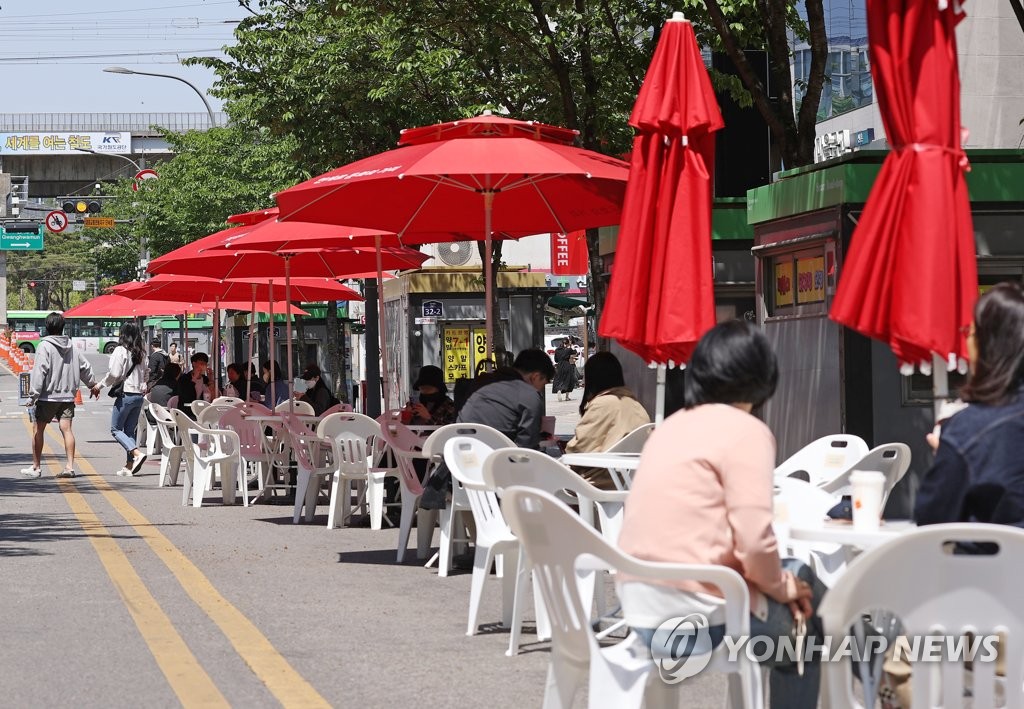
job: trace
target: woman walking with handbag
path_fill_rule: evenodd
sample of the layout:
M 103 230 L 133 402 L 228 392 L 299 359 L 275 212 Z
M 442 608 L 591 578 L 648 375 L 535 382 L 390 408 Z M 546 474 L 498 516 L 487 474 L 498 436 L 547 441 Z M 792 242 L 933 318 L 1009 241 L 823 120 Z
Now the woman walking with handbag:
M 143 403 L 143 396 L 146 386 L 146 367 L 142 365 L 144 349 L 139 327 L 133 322 L 127 322 L 122 326 L 118 344 L 111 356 L 108 373 L 101 383 L 110 387 L 108 394 L 115 399 L 111 419 L 111 435 L 126 450 L 126 465 L 115 474 L 119 476 L 132 476 L 138 474 L 147 457 L 139 450 L 135 435 Z

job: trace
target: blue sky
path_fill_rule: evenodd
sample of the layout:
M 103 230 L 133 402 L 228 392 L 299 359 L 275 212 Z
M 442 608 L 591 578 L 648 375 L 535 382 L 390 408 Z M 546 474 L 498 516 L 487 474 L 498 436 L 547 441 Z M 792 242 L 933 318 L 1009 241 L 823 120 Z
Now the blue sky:
M 205 110 L 198 96 L 183 83 L 163 78 L 103 73 L 103 67 L 120 66 L 135 70 L 177 75 L 195 84 L 200 91 L 206 92 L 216 79 L 212 71 L 180 66 L 182 57 L 220 55 L 221 48 L 233 42 L 234 23 L 249 13 L 234 0 L 154 0 L 130 2 L 113 0 L 0 0 L 0 71 L 4 77 L 5 90 L 0 101 L 0 113 L 111 112 L 201 112 Z M 216 111 L 221 104 L 211 96 L 206 96 Z

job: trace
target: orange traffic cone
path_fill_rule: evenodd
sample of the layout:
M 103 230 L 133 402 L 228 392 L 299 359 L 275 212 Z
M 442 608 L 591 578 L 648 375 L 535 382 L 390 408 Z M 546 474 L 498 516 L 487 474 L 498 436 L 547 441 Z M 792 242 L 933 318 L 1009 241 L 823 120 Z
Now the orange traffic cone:
M 80 388 L 77 388 L 75 395 L 74 402 L 76 406 L 80 406 L 84 405 L 84 403 Z

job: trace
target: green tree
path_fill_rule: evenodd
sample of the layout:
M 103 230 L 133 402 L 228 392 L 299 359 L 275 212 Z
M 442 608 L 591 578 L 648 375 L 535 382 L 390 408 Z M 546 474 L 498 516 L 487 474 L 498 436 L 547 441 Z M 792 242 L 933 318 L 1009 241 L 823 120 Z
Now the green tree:
M 226 49 L 227 59 L 202 58 L 191 61 L 214 68 L 220 78 L 213 92 L 225 99 L 232 118 L 265 128 L 271 135 L 292 139 L 292 154 L 306 172 L 313 174 L 394 146 L 400 129 L 477 114 L 483 107 L 579 129 L 581 146 L 617 155 L 629 148 L 631 132 L 626 122 L 663 23 L 676 6 L 652 0 L 449 0 L 353 0 L 298 4 L 282 0 L 242 1 L 252 14 L 238 25 L 236 45 Z M 806 164 L 813 159 L 814 122 L 824 73 L 826 46 L 821 0 L 805 0 L 807 23 L 798 16 L 795 0 L 691 0 L 685 8 L 703 46 L 729 54 L 740 77 L 715 76 L 716 83 L 747 104 L 755 105 L 768 124 L 786 167 Z M 789 67 L 790 31 L 811 44 L 811 73 L 798 112 L 794 112 Z M 772 102 L 742 50 L 767 49 L 772 82 L 780 88 L 778 99 Z M 590 278 L 598 311 L 604 298 L 604 280 Z M 597 267 L 597 235 L 595 230 L 587 238 Z
M 80 301 L 82 296 L 73 291 L 73 280 L 93 281 L 95 272 L 91 259 L 82 257 L 83 231 L 55 234 L 47 232 L 44 237 L 44 251 L 8 251 L 7 256 L 8 296 L 7 308 L 14 309 L 64 310 Z

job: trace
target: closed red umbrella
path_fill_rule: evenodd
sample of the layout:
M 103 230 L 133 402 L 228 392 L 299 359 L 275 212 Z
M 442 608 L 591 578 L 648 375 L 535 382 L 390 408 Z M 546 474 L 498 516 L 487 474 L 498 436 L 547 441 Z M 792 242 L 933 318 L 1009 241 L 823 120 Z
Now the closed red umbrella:
M 931 362 L 933 352 L 945 361 L 949 356 L 966 357 L 966 343 L 961 328 L 970 323 L 977 292 L 977 272 L 974 237 L 965 175 L 969 165 L 961 146 L 960 95 L 955 28 L 963 16 L 958 2 L 940 10 L 935 0 L 868 0 L 869 49 L 874 87 L 891 151 L 881 168 L 851 241 L 830 315 L 835 320 L 863 334 L 887 343 L 902 363 Z
M 711 223 L 715 132 L 725 126 L 691 25 L 678 13 L 664 27 L 629 121 L 638 132 L 633 145 L 629 179 L 610 284 L 599 328 L 601 335 L 613 338 L 651 363 L 686 362 L 702 334 L 715 324 Z
M 404 243 L 418 234 L 467 234 L 485 242 L 485 263 L 490 264 L 490 244 L 496 231 L 519 235 L 546 232 L 558 233 L 618 223 L 627 172 L 623 161 L 572 146 L 576 131 L 485 114 L 474 118 L 404 131 L 398 148 L 346 165 L 276 194 L 282 219 L 362 226 L 396 233 Z M 487 349 L 493 348 L 492 280 L 490 268 L 484 268 L 488 330 Z

